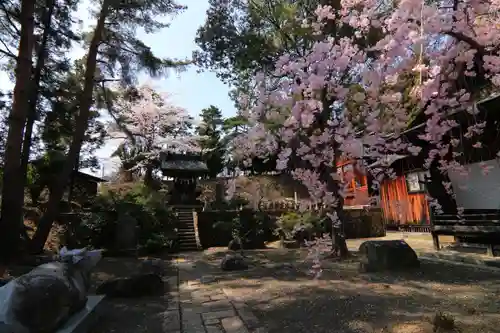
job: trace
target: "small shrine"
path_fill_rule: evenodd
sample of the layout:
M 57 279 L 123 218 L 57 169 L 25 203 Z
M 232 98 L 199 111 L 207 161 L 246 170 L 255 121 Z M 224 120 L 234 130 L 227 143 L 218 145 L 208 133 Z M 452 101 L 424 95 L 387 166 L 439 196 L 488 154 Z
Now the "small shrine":
M 190 153 L 163 153 L 160 155 L 161 169 L 164 177 L 173 178 L 173 185 L 169 193 L 169 204 L 174 205 L 200 205 L 198 198 L 201 193 L 197 188 L 197 179 L 204 176 L 208 171 L 207 165 L 203 162 L 200 154 Z

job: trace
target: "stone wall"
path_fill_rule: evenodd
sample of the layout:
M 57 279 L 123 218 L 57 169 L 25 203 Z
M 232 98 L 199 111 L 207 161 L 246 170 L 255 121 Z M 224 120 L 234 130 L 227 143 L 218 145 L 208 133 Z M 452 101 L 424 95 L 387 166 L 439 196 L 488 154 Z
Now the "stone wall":
M 346 215 L 346 222 L 344 231 L 347 239 L 365 238 L 374 237 L 383 237 L 386 233 L 382 210 L 379 208 L 368 207 L 370 208 L 358 208 L 355 207 L 351 208 L 346 208 L 344 211 Z

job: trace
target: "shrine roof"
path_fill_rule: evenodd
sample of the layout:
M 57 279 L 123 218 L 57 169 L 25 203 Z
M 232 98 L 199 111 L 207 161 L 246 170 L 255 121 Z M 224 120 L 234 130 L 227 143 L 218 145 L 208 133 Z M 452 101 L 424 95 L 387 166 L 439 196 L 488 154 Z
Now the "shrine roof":
M 181 160 L 173 159 L 171 160 L 163 160 L 161 163 L 161 169 L 165 171 L 187 171 L 200 172 L 204 172 L 208 171 L 207 165 L 203 161 L 193 160 Z

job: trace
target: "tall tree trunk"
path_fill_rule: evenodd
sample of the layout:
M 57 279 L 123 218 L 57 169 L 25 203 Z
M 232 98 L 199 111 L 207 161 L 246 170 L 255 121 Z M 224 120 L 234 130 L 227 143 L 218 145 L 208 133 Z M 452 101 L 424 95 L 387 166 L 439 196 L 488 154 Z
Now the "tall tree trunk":
M 73 169 L 70 176 L 69 186 L 67 200 L 70 210 L 72 210 L 72 202 L 74 194 L 74 188 L 76 184 L 76 178 L 79 168 L 80 160 L 79 155 L 78 155 Z
M 43 69 L 45 66 L 45 62 L 47 54 L 47 47 L 48 39 L 51 29 L 52 19 L 55 6 L 55 0 L 46 0 L 46 11 L 43 17 L 43 22 L 44 29 L 40 45 L 37 51 L 37 58 L 35 70 L 31 84 L 31 88 L 27 118 L 22 149 L 21 166 L 21 170 L 22 174 L 21 179 L 23 189 L 26 183 L 28 165 L 29 161 L 33 130 L 34 125 L 37 115 L 37 105 L 39 92 L 39 88 Z M 19 200 L 23 200 L 21 196 Z
M 20 251 L 20 240 L 23 212 L 23 202 L 20 202 L 19 197 L 24 196 L 24 188 L 21 181 L 22 175 L 20 167 L 23 136 L 30 94 L 30 83 L 32 72 L 32 54 L 34 42 L 34 20 L 35 0 L 22 0 L 21 5 L 21 12 L 20 17 L 21 28 L 16 70 L 16 83 L 14 88 L 13 103 L 8 122 L 9 129 L 6 144 L 2 196 L 0 231 L 0 260 L 7 263 Z
M 84 81 L 84 89 L 79 102 L 79 112 L 76 118 L 76 127 L 67 157 L 62 171 L 58 179 L 57 184 L 51 192 L 49 198 L 46 211 L 40 220 L 38 227 L 32 240 L 30 250 L 35 253 L 41 252 L 52 227 L 53 221 L 56 219 L 59 212 L 59 204 L 67 187 L 70 175 L 74 168 L 88 127 L 88 123 L 90 115 L 90 110 L 93 100 L 93 92 L 95 85 L 94 81 L 97 65 L 97 60 L 98 50 L 102 37 L 106 17 L 109 11 L 110 0 L 105 0 L 102 5 L 101 11 L 99 17 L 89 48 L 86 61 L 86 69 Z
M 337 205 L 335 208 L 339 222 L 340 223 L 336 224 L 332 221 L 332 253 L 341 258 L 347 258 L 349 255 L 349 251 L 346 242 L 345 231 L 344 233 L 345 228 L 346 218 L 344 208 L 344 198 L 338 194 L 338 184 L 337 189 L 336 195 L 337 201 Z
M 149 187 L 151 187 L 153 184 L 153 167 L 152 165 L 148 165 L 145 169 L 144 182 L 145 185 Z
M 339 194 L 340 186 L 339 181 L 335 180 L 331 175 L 337 173 L 337 165 L 340 152 L 336 149 L 334 161 L 332 161 L 332 167 L 324 167 L 320 172 L 320 180 L 325 183 L 328 191 L 330 191 L 334 194 L 337 201 L 337 205 L 334 208 L 337 215 L 338 221 L 332 220 L 331 224 L 332 252 L 336 257 L 345 258 L 349 256 L 349 252 L 347 246 L 344 231 L 346 220 L 344 209 L 344 198 Z

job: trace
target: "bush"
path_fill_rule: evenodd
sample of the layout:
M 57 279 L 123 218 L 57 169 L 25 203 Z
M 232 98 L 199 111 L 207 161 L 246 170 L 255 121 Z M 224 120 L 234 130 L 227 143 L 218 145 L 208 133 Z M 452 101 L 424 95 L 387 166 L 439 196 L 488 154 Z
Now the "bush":
M 237 238 L 242 239 L 244 249 L 261 248 L 265 247 L 265 242 L 273 239 L 273 231 L 274 228 L 273 221 L 266 212 L 248 209 L 244 209 L 240 211 L 205 211 L 199 213 L 198 224 L 198 229 L 201 243 L 204 248 L 219 246 L 227 246 L 232 239 Z
M 274 233 L 284 240 L 297 240 L 300 244 L 305 240 L 310 240 L 322 234 L 325 229 L 324 222 L 324 218 L 321 216 L 312 212 L 297 213 L 295 212 L 288 212 L 280 216 L 277 221 L 277 226 Z
M 78 246 L 90 246 L 96 248 L 115 249 L 115 236 L 117 232 L 118 221 L 121 216 L 131 217 L 137 221 L 136 237 L 138 250 L 148 253 L 171 249 L 175 244 L 176 237 L 175 226 L 176 219 L 172 211 L 165 205 L 166 201 L 161 193 L 152 191 L 140 183 L 126 191 L 114 190 L 108 190 L 97 197 L 90 213 L 84 215 L 81 223 L 77 228 L 74 234 L 74 240 Z
M 375 237 L 381 237 L 385 236 L 386 232 L 383 216 L 380 208 L 371 208 L 367 209 L 348 209 L 344 210 L 346 218 L 344 226 L 344 232 L 346 239 L 366 238 Z

